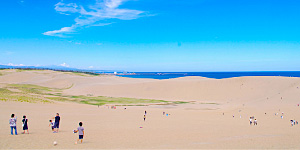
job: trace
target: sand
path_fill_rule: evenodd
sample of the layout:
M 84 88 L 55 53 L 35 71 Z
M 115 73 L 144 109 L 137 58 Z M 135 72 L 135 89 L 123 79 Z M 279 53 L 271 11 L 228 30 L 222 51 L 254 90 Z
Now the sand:
M 292 127 L 289 120 L 294 119 L 300 121 L 300 108 L 296 105 L 300 103 L 300 78 L 280 77 L 244 77 L 225 79 L 210 79 L 199 77 L 188 77 L 165 80 L 124 78 L 112 76 L 81 76 L 69 73 L 49 71 L 5 71 L 4 75 L 0 76 L 0 85 L 11 84 L 32 84 L 55 88 L 66 88 L 62 93 L 73 95 L 84 95 L 89 94 L 100 96 L 125 97 L 188 101 L 188 104 L 170 105 L 133 106 L 127 107 L 121 106 L 116 109 L 109 109 L 103 105 L 99 107 L 90 105 L 60 102 L 50 103 L 26 103 L 6 101 L 0 101 L 0 149 L 22 149 L 26 148 L 39 149 L 203 149 L 230 149 L 234 148 L 253 149 L 288 149 L 299 149 L 300 125 L 296 125 Z M 22 126 L 21 121 L 22 115 L 27 115 L 30 134 L 11 136 L 8 121 L 12 112 L 18 116 L 18 132 L 21 133 Z M 56 111 L 61 114 L 61 127 L 59 133 L 52 133 L 48 126 L 50 118 L 55 116 Z M 84 144 L 73 144 L 79 135 L 72 132 L 81 120 L 84 125 L 85 131 Z M 258 121 L 258 126 L 249 125 L 249 116 L 255 116 Z M 147 110 L 147 117 L 145 123 L 143 120 L 144 110 Z M 169 116 L 163 116 L 163 112 L 171 113 Z M 57 141 L 58 145 L 53 147 L 53 141 Z M 279 117 L 284 111 L 284 119 Z

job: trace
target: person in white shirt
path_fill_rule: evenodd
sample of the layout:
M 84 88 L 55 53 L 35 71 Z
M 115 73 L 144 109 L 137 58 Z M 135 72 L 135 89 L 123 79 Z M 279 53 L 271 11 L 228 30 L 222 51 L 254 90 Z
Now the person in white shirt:
M 250 125 L 252 125 L 252 118 L 250 116 L 249 122 L 250 120 Z
M 17 130 L 16 125 L 17 119 L 15 118 L 15 114 L 12 114 L 10 119 L 9 122 L 11 129 L 11 135 L 13 135 L 13 128 L 15 131 L 15 135 L 17 135 Z

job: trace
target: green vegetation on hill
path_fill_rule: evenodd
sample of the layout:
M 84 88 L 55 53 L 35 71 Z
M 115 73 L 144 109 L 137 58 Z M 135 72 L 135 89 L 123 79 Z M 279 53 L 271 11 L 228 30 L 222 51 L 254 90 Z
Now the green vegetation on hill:
M 92 105 L 99 105 L 112 104 L 116 105 L 137 106 L 143 106 L 149 104 L 157 104 L 161 105 L 176 104 L 184 104 L 189 102 L 177 101 L 174 102 L 162 100 L 146 99 L 129 98 L 119 97 L 114 97 L 96 96 L 98 97 L 79 95 L 80 96 L 68 95 L 64 95 L 60 92 L 65 89 L 50 88 L 36 85 L 26 84 L 9 84 L 4 87 L 0 89 L 0 100 L 5 101 L 10 101 L 8 100 L 15 101 L 24 102 L 37 103 L 35 102 L 49 103 L 54 101 L 73 102 Z M 72 84 L 69 88 L 65 88 L 68 89 L 73 86 Z
M 21 92 L 14 92 L 9 90 L 5 88 L 0 88 L 0 100 L 3 101 L 13 101 L 24 102 L 37 103 L 35 102 L 49 103 L 50 101 L 46 99 L 44 99 L 38 95 L 31 95 Z
M 96 76 L 100 76 L 100 74 L 90 73 L 74 72 L 69 72 L 67 73 L 71 73 L 75 75 L 83 76 L 87 77 Z

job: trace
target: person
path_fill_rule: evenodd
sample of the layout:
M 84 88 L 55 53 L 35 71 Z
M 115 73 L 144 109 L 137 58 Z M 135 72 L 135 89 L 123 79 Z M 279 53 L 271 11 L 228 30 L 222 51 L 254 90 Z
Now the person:
M 257 120 L 255 118 L 254 123 L 254 125 L 257 125 Z
M 55 118 L 54 128 L 54 132 L 52 133 L 58 133 L 59 129 L 60 122 L 60 118 L 59 113 L 56 113 L 56 117 L 53 117 L 54 120 Z
M 296 124 L 296 122 L 294 118 L 293 123 L 295 126 Z
M 26 129 L 28 134 L 29 134 L 28 127 L 28 120 L 24 114 L 22 122 L 23 124 L 22 123 L 23 129 L 23 133 L 21 134 L 25 134 Z
M 250 116 L 249 122 L 250 120 L 250 125 L 252 125 L 252 118 Z
M 145 116 L 147 113 L 145 109 L 145 111 Z
M 79 122 L 79 127 L 78 127 L 76 131 L 75 129 L 75 133 L 77 133 L 78 131 L 79 136 L 78 140 L 74 143 L 77 144 L 80 139 L 82 144 L 83 140 L 84 134 L 84 128 L 82 127 L 83 123 L 81 122 Z
M 144 115 L 144 122 L 146 118 L 146 115 Z
M 291 126 L 293 126 L 293 120 L 289 120 L 291 121 Z
M 163 115 L 165 115 L 165 112 L 163 112 Z
M 54 131 L 54 122 L 51 121 L 53 120 L 49 120 L 50 124 L 48 125 L 51 126 L 52 131 Z
M 15 131 L 15 135 L 17 135 L 17 129 L 16 125 L 17 121 L 17 118 L 15 118 L 15 114 L 12 114 L 10 119 L 9 122 L 11 129 L 11 135 L 13 135 L 13 128 Z

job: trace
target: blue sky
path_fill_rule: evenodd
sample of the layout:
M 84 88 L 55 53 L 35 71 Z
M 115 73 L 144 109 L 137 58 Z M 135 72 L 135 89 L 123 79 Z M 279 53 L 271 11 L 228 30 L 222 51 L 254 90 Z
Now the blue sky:
M 10 0 L 2 2 L 0 11 L 1 15 L 0 34 L 0 64 L 45 66 L 52 65 L 59 65 L 85 69 L 140 71 L 289 71 L 300 70 L 300 8 L 300 2 L 293 0 L 177 0 L 64 0 Z

